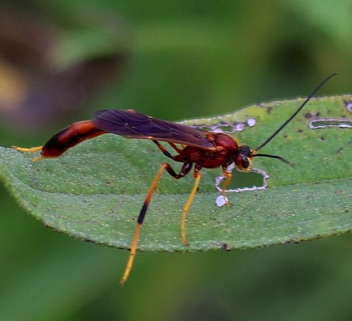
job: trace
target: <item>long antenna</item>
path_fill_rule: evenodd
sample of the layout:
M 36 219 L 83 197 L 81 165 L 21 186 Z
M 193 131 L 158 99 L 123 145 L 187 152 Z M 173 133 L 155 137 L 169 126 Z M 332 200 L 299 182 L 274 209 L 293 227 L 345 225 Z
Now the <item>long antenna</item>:
M 291 165 L 291 163 L 282 157 L 280 156 L 268 154 L 254 154 L 253 157 L 265 157 L 278 159 L 289 165 Z
M 313 91 L 306 99 L 302 104 L 296 111 L 295 113 L 291 115 L 291 117 L 284 122 L 272 135 L 268 138 L 258 147 L 254 150 L 256 151 L 260 150 L 262 148 L 272 140 L 288 123 L 297 115 L 308 102 L 317 92 L 324 84 L 337 74 L 337 72 L 335 72 L 322 81 Z

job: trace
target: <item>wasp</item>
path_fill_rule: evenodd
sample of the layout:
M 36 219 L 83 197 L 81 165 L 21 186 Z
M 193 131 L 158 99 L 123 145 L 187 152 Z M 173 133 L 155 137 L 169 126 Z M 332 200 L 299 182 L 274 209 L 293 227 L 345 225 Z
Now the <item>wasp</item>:
M 92 119 L 74 123 L 56 133 L 42 146 L 30 148 L 13 147 L 21 152 L 40 152 L 40 156 L 32 160 L 37 161 L 42 159 L 59 157 L 69 149 L 86 140 L 91 139 L 103 134 L 110 133 L 129 138 L 150 140 L 157 146 L 166 157 L 176 162 L 182 163 L 181 168 L 177 173 L 168 162 L 163 163 L 157 172 L 149 188 L 137 219 L 137 224 L 135 229 L 125 270 L 120 282 L 122 286 L 127 280 L 131 272 L 137 251 L 140 232 L 151 200 L 162 174 L 166 171 L 175 179 L 181 179 L 193 170 L 194 184 L 188 199 L 183 208 L 181 219 L 181 239 L 184 244 L 188 245 L 186 234 L 186 217 L 195 196 L 201 180 L 201 168 L 211 169 L 220 167 L 225 180 L 222 186 L 222 194 L 226 204 L 230 204 L 225 195 L 225 191 L 232 178 L 232 169 L 235 168 L 240 171 L 250 172 L 252 168 L 252 162 L 255 157 L 267 157 L 277 159 L 286 163 L 290 163 L 281 156 L 261 153 L 258 152 L 283 130 L 326 82 L 337 74 L 334 73 L 321 82 L 290 117 L 259 146 L 254 149 L 244 144 L 240 144 L 236 138 L 223 133 L 204 131 L 181 124 L 159 119 L 145 115 L 134 110 L 102 110 L 95 112 Z M 161 142 L 167 143 L 174 153 L 169 151 Z

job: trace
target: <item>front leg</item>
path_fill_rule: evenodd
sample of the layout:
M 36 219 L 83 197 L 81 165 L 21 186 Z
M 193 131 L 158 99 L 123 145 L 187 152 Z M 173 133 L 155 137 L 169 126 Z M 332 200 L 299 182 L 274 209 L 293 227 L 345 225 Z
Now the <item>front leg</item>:
M 232 172 L 235 166 L 234 167 L 234 163 L 232 163 L 226 167 L 223 167 L 222 177 L 221 182 L 225 177 L 225 181 L 223 183 L 221 188 L 220 189 L 222 196 L 223 199 L 220 202 L 218 197 L 217 201 L 217 205 L 219 206 L 222 206 L 226 204 L 228 206 L 233 204 L 229 202 L 228 199 L 226 195 L 226 191 L 227 187 L 230 183 L 232 179 Z

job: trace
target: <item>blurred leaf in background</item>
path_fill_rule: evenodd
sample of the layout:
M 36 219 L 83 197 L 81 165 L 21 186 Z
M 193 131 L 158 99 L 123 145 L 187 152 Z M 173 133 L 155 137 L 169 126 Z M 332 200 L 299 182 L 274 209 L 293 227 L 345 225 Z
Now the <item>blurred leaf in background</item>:
M 321 91 L 321 95 L 350 93 L 352 80 L 351 10 L 349 1 L 275 1 L 255 2 L 225 1 L 135 1 L 85 0 L 19 1 L 1 1 L 1 30 L 0 60 L 1 145 L 38 145 L 54 132 L 73 121 L 89 118 L 92 110 L 107 108 L 133 108 L 159 118 L 174 120 L 223 114 L 254 103 L 307 95 L 318 82 L 333 71 L 339 71 L 339 76 Z M 3 190 L 1 194 L 0 241 L 0 320 L 137 320 L 141 319 L 164 320 L 350 320 L 352 313 L 350 305 L 352 276 L 351 239 L 349 235 L 333 239 L 243 252 L 184 254 L 140 254 L 135 267 L 136 272 L 123 289 L 118 287 L 118 280 L 128 253 L 77 241 L 47 229 L 26 215 Z M 4 27 L 6 20 L 15 29 L 25 22 L 27 16 L 26 37 L 14 46 L 15 33 Z M 346 148 L 347 156 L 351 155 L 351 149 Z
M 40 16 L 38 12 L 27 12 L 17 9 L 3 7 L 0 14 L 0 111 L 2 119 L 6 119 L 14 127 L 19 127 L 23 130 L 37 131 L 41 128 L 48 129 L 59 120 L 64 120 L 73 115 L 77 115 L 112 77 L 116 78 L 121 72 L 129 53 L 126 31 L 117 18 L 114 25 L 104 25 L 86 24 L 77 25 L 68 32 L 61 27 L 52 23 Z

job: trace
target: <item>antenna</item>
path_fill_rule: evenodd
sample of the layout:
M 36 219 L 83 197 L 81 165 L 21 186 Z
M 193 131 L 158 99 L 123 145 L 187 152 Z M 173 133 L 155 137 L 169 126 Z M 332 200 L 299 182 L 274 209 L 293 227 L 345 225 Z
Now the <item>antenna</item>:
M 337 72 L 335 72 L 322 81 L 313 91 L 296 111 L 296 112 L 291 115 L 272 135 L 268 138 L 258 147 L 254 150 L 256 151 L 260 150 L 262 148 L 270 142 L 286 125 L 291 122 L 291 121 L 303 108 L 309 101 L 318 91 L 324 84 L 337 74 Z M 256 156 L 264 156 L 264 154 L 262 155 L 256 154 Z M 270 157 L 267 155 L 265 155 L 265 157 Z
M 257 156 L 262 157 L 273 158 L 278 159 L 289 165 L 291 165 L 291 163 L 284 158 L 280 156 L 268 154 L 254 154 L 253 157 L 259 157 Z

